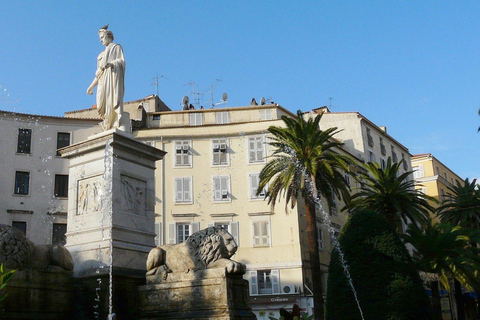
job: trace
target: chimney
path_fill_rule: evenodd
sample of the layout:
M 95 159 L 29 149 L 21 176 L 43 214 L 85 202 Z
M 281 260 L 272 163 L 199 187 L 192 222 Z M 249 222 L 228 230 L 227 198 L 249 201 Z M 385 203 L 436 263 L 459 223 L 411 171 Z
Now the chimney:
M 385 126 L 381 126 L 379 127 L 383 132 L 387 133 L 387 127 Z

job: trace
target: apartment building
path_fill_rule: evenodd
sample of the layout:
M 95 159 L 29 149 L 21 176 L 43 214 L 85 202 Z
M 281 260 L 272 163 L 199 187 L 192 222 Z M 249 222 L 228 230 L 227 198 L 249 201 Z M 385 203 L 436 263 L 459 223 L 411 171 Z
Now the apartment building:
M 445 196 L 451 193 L 448 188 L 456 185 L 464 180 L 430 153 L 425 153 L 423 154 L 417 154 L 412 156 L 412 168 L 414 172 L 415 185 L 415 189 L 434 198 L 440 203 L 441 203 Z M 433 203 L 434 208 L 440 205 L 439 204 Z
M 311 281 L 308 258 L 302 249 L 306 248 L 304 205 L 300 202 L 295 209 L 287 209 L 283 198 L 273 209 L 264 198 L 264 194 L 256 195 L 260 172 L 273 150 L 268 144 L 269 135 L 267 129 L 271 126 L 284 126 L 281 116 L 296 117 L 291 112 L 276 104 L 269 105 L 193 110 L 171 111 L 148 113 L 145 127 L 133 131 L 136 138 L 168 152 L 156 171 L 156 192 L 157 196 L 156 213 L 157 244 L 180 243 L 195 231 L 214 225 L 223 226 L 231 232 L 240 247 L 233 258 L 247 265 L 246 277 L 250 282 L 251 306 L 259 319 L 267 319 L 271 316 L 278 316 L 278 310 L 283 307 L 290 308 L 296 303 L 306 311 L 311 312 Z M 318 214 L 322 269 L 327 272 L 331 242 L 327 228 L 320 225 L 324 215 Z M 341 199 L 335 199 L 335 208 L 330 208 L 324 203 L 327 213 L 331 213 L 331 219 L 338 233 L 346 220 L 339 209 L 342 204 Z
M 68 160 L 62 159 L 58 153 L 57 149 L 85 139 L 90 135 L 99 132 L 98 120 L 78 119 L 68 119 L 60 117 L 33 115 L 4 111 L 0 111 L 0 170 L 0 223 L 14 226 L 25 232 L 28 238 L 38 244 L 64 244 L 67 218 L 68 176 Z
M 387 128 L 384 126 L 378 126 L 358 112 L 331 112 L 326 106 L 312 110 L 317 113 L 323 113 L 322 119 L 319 126 L 323 129 L 333 127 L 337 127 L 341 131 L 335 136 L 344 143 L 344 149 L 358 157 L 364 162 L 376 162 L 383 168 L 385 168 L 389 156 L 393 162 L 404 161 L 401 167 L 401 173 L 412 170 L 411 161 L 411 155 L 407 148 L 387 133 Z
M 258 176 L 273 150 L 268 144 L 270 126 L 284 126 L 281 116 L 297 116 L 278 104 L 225 108 L 172 111 L 156 95 L 125 103 L 125 109 L 131 114 L 133 134 L 136 138 L 167 152 L 156 168 L 156 245 L 181 242 L 196 231 L 213 225 L 226 227 L 240 246 L 234 259 L 247 265 L 246 279 L 250 281 L 250 303 L 259 320 L 265 320 L 272 316 L 279 317 L 279 308 L 291 308 L 295 303 L 310 314 L 312 310 L 310 261 L 306 251 L 306 228 L 304 204 L 301 200 L 293 210 L 287 207 L 283 198 L 273 207 L 267 203 L 262 193 L 257 197 Z M 0 152 L 0 165 L 3 170 L 1 189 L 0 210 L 6 213 L 0 222 L 23 228 L 30 239 L 39 244 L 55 243 L 63 236 L 66 225 L 67 199 L 61 188 L 68 176 L 68 161 L 56 155 L 56 148 L 84 140 L 89 136 L 100 131 L 95 106 L 89 109 L 67 112 L 65 118 L 2 113 L 2 127 L 9 128 L 1 136 L 2 148 Z M 322 129 L 334 126 L 344 129 L 334 137 L 345 143 L 344 148 L 336 150 L 349 155 L 358 162 L 351 170 L 362 170 L 361 162 L 376 161 L 383 165 L 390 155 L 395 161 L 406 159 L 405 170 L 410 170 L 410 155 L 407 149 L 386 133 L 386 129 L 377 126 L 358 113 L 332 113 L 325 107 L 308 112 L 312 116 L 324 111 L 320 125 Z M 323 209 L 317 212 L 320 256 L 326 284 L 331 247 L 333 243 L 330 231 L 338 235 L 347 218 L 340 210 L 343 206 L 343 199 L 336 198 L 331 208 L 322 200 Z M 353 192 L 360 187 L 359 183 L 350 178 L 346 172 L 346 179 L 350 181 Z M 331 225 L 325 226 L 326 217 L 331 221 Z

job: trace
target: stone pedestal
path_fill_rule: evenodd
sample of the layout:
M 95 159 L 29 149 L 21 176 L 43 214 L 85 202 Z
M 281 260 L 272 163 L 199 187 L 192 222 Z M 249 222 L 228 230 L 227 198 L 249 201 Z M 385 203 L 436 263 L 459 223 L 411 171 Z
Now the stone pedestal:
M 242 278 L 242 274 L 230 274 L 225 272 L 224 268 L 200 270 L 195 272 L 178 274 L 170 273 L 165 281 L 161 275 L 147 276 L 147 285 L 139 287 L 139 298 L 140 320 L 150 319 L 205 320 L 215 319 L 220 320 L 250 320 L 255 318 L 248 303 L 249 299 L 248 282 Z
M 98 308 L 103 311 L 106 306 L 110 306 L 110 288 L 104 289 L 105 284 L 110 284 L 110 273 L 113 279 L 113 293 L 119 292 L 133 283 L 143 284 L 146 270 L 146 261 L 149 251 L 154 247 L 155 230 L 155 180 L 154 173 L 156 161 L 163 158 L 164 152 L 134 139 L 132 135 L 118 129 L 114 129 L 90 137 L 85 141 L 60 149 L 61 156 L 70 160 L 69 177 L 67 240 L 66 247 L 72 255 L 75 264 L 74 275 L 78 284 L 78 290 L 83 296 L 92 298 L 79 299 L 86 303 L 85 308 L 96 304 L 95 299 L 100 300 Z M 116 297 L 112 297 L 113 303 L 113 312 L 119 308 L 134 309 L 135 297 L 131 297 L 132 306 L 119 305 L 115 306 Z M 96 297 L 97 292 L 105 296 Z
M 21 271 L 17 270 L 12 278 L 9 282 L 5 290 L 2 290 L 1 295 L 8 294 L 6 298 L 0 305 L 3 311 L 0 311 L 0 319 L 12 319 L 37 320 L 41 319 L 56 320 L 62 320 L 71 319 L 74 312 L 75 304 L 75 295 L 73 274 L 69 273 L 49 273 L 30 270 Z

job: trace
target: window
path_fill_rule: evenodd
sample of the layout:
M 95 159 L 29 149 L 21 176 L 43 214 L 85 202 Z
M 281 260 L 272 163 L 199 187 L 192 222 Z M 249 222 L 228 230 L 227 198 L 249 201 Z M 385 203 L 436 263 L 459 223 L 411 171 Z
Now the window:
M 160 120 L 160 115 L 158 114 L 154 114 L 153 116 L 153 120 Z
M 228 148 L 227 139 L 213 139 L 212 141 L 213 153 L 213 165 L 228 165 L 228 151 L 227 153 Z
M 340 232 L 339 230 L 335 228 L 332 235 L 332 233 L 330 233 L 330 243 L 332 249 L 337 243 L 338 239 Z
M 59 174 L 55 175 L 55 181 L 54 196 L 57 197 L 68 197 L 68 175 L 62 175 Z
M 331 214 L 336 215 L 334 216 L 338 215 L 337 204 L 336 196 L 335 192 L 333 188 L 329 188 L 331 189 L 332 203 L 331 210 Z
M 258 196 L 256 195 L 259 184 L 259 174 L 257 173 L 255 174 L 251 174 L 249 175 L 250 189 L 250 199 L 264 199 L 266 194 L 266 190 L 264 188 Z
M 260 120 L 272 120 L 272 110 L 270 109 L 262 109 L 264 110 L 259 110 L 260 114 Z
M 57 223 L 53 223 L 52 240 L 52 244 L 55 245 L 63 246 L 66 244 L 66 240 L 67 224 Z
M 424 169 L 423 165 L 420 165 L 412 167 L 413 172 L 413 176 L 415 180 L 416 179 L 424 177 Z
M 279 270 L 258 270 L 249 272 L 250 282 L 249 280 L 250 286 L 250 295 L 276 294 L 280 294 Z
M 65 147 L 70 145 L 70 133 L 58 132 L 57 135 L 57 150 L 56 155 L 60 157 L 60 153 L 58 151 L 58 149 Z
M 393 145 L 391 145 L 391 148 L 392 160 L 395 164 L 396 163 L 398 162 L 398 158 Z
M 416 190 L 418 192 L 426 195 L 427 193 L 427 189 L 426 187 L 422 187 Z
M 320 250 L 324 249 L 324 233 L 322 227 L 318 228 L 317 227 L 318 235 L 318 246 Z
M 21 153 L 30 154 L 31 152 L 31 140 L 32 130 L 30 129 L 19 129 L 18 139 L 17 148 L 17 153 Z
M 445 201 L 446 199 L 445 190 L 443 189 L 441 189 L 440 195 L 440 199 L 441 201 Z
M 214 200 L 215 202 L 222 201 L 231 201 L 230 193 L 230 189 L 229 184 L 230 186 L 230 180 L 229 176 L 215 176 L 213 179 L 213 192 Z
M 249 162 L 251 163 L 260 162 L 264 162 L 265 160 L 265 152 L 264 137 L 262 136 L 256 136 L 252 137 L 248 137 L 248 146 Z
M 369 128 L 366 128 L 367 134 L 368 145 L 371 147 L 374 147 L 374 141 L 372 135 L 371 137 L 371 132 Z
M 253 221 L 252 223 L 253 235 L 253 247 L 261 247 L 270 246 L 270 231 L 269 222 L 267 221 Z
M 16 194 L 23 195 L 27 195 L 29 192 L 29 172 L 17 171 L 16 170 L 15 177 L 15 186 L 14 193 Z
M 380 140 L 381 154 L 384 156 L 386 156 L 386 148 L 384 144 L 383 143 L 383 138 L 381 137 L 379 138 Z
M 444 179 L 448 181 L 447 174 L 444 170 L 443 175 L 444 173 Z
M 190 141 L 186 140 L 182 140 L 180 141 L 175 141 L 175 166 L 191 166 L 191 158 Z
M 216 124 L 226 124 L 230 123 L 229 113 L 228 111 L 224 111 L 222 112 L 216 112 Z
M 384 170 L 386 169 L 386 160 L 383 158 L 380 159 L 381 169 Z
M 371 151 L 369 151 L 368 154 L 368 162 L 375 162 L 376 160 L 375 154 Z
M 435 171 L 436 175 L 440 175 L 440 171 L 438 166 L 437 165 Z
M 26 235 L 27 229 L 27 223 L 22 221 L 12 221 L 12 227 L 13 227 L 21 231 Z
M 175 243 L 181 243 L 185 241 L 191 233 L 190 226 L 190 224 L 186 224 L 178 223 L 176 226 L 177 238 L 177 242 Z
M 344 175 L 345 182 L 348 187 L 352 186 L 351 185 L 350 179 L 350 175 L 346 173 Z
M 198 231 L 199 231 L 199 222 L 194 222 L 190 223 L 173 223 L 169 224 L 169 244 L 176 244 L 184 242 L 190 235 Z
M 175 203 L 192 203 L 192 178 L 190 177 L 184 177 L 180 178 L 175 178 Z
M 190 113 L 190 126 L 196 126 L 203 125 L 203 114 L 201 113 Z
M 233 237 L 238 247 L 239 245 L 240 247 L 239 238 L 239 222 L 235 222 L 232 221 L 228 222 L 215 222 L 211 224 L 209 224 L 209 226 L 222 227 L 228 231 Z

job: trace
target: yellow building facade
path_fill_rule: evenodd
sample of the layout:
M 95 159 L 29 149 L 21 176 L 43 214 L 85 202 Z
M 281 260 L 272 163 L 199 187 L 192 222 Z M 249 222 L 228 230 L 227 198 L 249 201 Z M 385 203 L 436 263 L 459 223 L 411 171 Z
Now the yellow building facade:
M 437 208 L 446 195 L 451 194 L 448 188 L 454 186 L 459 182 L 461 183 L 463 179 L 445 165 L 431 154 L 429 153 L 422 154 L 417 154 L 412 156 L 412 169 L 414 173 L 415 185 L 416 190 L 434 198 L 439 202 L 431 204 Z

